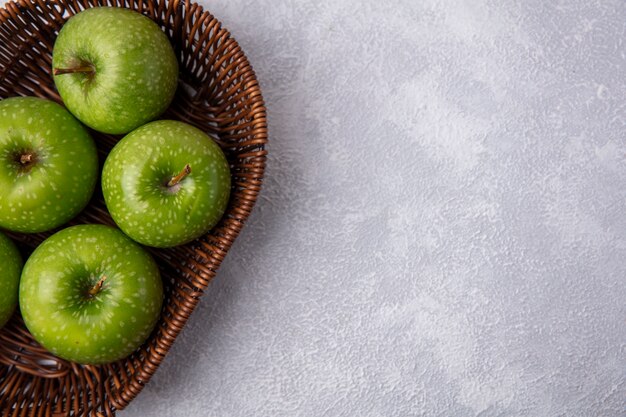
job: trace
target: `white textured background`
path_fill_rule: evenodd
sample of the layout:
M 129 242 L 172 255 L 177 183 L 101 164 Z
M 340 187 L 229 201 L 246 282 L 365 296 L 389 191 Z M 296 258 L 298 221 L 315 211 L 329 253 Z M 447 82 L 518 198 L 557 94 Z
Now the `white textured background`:
M 167 361 L 137 400 L 120 416 L 443 416 L 626 416 L 626 1 L 537 1 L 437 0 L 375 1 L 211 1 L 204 2 L 242 44 L 260 78 L 270 117 L 270 159 L 263 196 L 248 225 Z
M 626 416 L 626 2 L 619 0 L 534 1 L 446 0 L 368 1 L 213 0 L 202 2 L 231 30 L 250 58 L 261 81 L 270 116 L 270 158 L 263 195 L 252 218 L 172 352 L 150 384 L 120 417 L 264 416 Z

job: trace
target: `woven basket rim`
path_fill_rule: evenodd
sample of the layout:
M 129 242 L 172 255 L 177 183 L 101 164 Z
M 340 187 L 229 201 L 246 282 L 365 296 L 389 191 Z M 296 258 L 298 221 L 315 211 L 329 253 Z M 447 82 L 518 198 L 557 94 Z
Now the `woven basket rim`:
M 0 98 L 7 97 L 7 90 L 19 95 L 36 95 L 61 101 L 52 84 L 44 82 L 51 68 L 46 67 L 51 39 L 66 19 L 64 13 L 72 14 L 90 7 L 106 6 L 130 8 L 150 17 L 162 26 L 174 45 L 178 55 L 181 68 L 181 83 L 191 86 L 192 94 L 180 91 L 165 118 L 182 120 L 218 136 L 218 142 L 229 158 L 233 186 L 230 203 L 222 221 L 208 234 L 190 244 L 164 251 L 152 249 L 162 270 L 166 270 L 170 291 L 157 329 L 142 348 L 124 360 L 102 366 L 80 365 L 56 358 L 34 342 L 18 314 L 0 332 L 0 416 L 19 415 L 87 415 L 112 416 L 136 397 L 150 380 L 188 320 L 249 216 L 257 200 L 264 177 L 267 152 L 264 146 L 268 143 L 267 112 L 256 74 L 238 43 L 216 18 L 201 6 L 189 0 L 133 0 L 129 1 L 101 0 L 19 0 L 6 2 L 0 9 Z M 87 209 L 75 223 L 111 223 L 105 210 L 96 202 Z M 51 234 L 24 235 L 8 234 L 30 248 Z M 24 75 L 23 61 L 28 59 L 30 66 L 20 83 L 8 84 L 19 75 Z M 103 147 L 108 147 L 118 139 L 103 136 Z M 58 361 L 51 365 L 46 360 Z M 21 58 L 9 60 L 12 55 Z

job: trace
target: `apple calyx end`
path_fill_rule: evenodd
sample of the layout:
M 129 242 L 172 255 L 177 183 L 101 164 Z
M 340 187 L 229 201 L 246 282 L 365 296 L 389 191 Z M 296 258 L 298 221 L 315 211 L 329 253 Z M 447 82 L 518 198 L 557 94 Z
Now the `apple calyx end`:
M 168 188 L 174 187 L 178 184 L 184 179 L 192 172 L 190 164 L 186 164 L 182 171 L 177 175 L 171 178 L 166 184 Z

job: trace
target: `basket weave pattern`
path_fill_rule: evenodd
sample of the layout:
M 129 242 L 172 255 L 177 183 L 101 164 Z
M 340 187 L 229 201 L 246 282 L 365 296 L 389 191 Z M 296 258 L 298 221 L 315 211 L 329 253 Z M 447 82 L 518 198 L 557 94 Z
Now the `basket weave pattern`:
M 118 1 L 23 0 L 8 3 L 0 11 L 0 99 L 15 96 L 37 96 L 61 102 L 51 77 L 51 53 L 57 33 L 68 18 L 84 9 L 99 6 L 125 7 L 139 11 L 159 24 L 171 40 L 178 57 L 181 71 L 179 89 L 172 105 L 163 118 L 182 120 L 216 136 L 231 165 L 233 187 L 229 206 L 223 219 L 209 234 L 188 245 L 166 250 L 151 250 L 161 269 L 166 295 L 160 321 L 147 342 L 128 358 L 111 364 L 99 366 L 82 366 L 55 357 L 35 342 L 17 313 L 0 332 L 0 416 L 111 416 L 128 405 L 150 379 L 168 352 L 243 226 L 253 207 L 260 191 L 266 160 L 265 146 L 267 139 L 266 109 L 254 71 L 237 43 L 213 16 L 194 3 L 175 0 L 141 1 Z M 98 189 L 87 209 L 70 224 L 92 223 L 113 224 Z M 30 235 L 10 234 L 26 252 L 33 249 L 53 232 Z M 101 163 L 120 137 L 92 132 L 97 144 Z

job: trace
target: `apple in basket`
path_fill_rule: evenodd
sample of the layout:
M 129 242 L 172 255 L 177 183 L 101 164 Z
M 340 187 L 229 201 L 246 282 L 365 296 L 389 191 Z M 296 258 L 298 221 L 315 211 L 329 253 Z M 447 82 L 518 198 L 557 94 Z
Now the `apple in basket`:
M 159 271 L 155 262 L 145 250 L 118 230 L 104 225 L 80 225 L 64 229 L 44 241 L 33 253 L 27 261 L 22 272 L 19 291 L 19 304 L 25 324 L 37 341 L 54 354 L 62 358 L 84 364 L 101 364 L 124 358 L 133 352 L 147 339 L 157 322 L 163 302 L 163 289 Z
M 83 126 L 61 106 L 53 102 L 33 97 L 16 97 L 0 101 L 0 228 L 25 233 L 43 232 L 62 225 L 78 214 L 86 205 L 91 197 L 97 182 L 98 160 L 95 144 Z
M 102 177 L 102 189 L 107 207 L 117 225 L 132 239 L 147 246 L 160 247 L 171 247 L 185 244 L 208 232 L 221 219 L 229 200 L 231 180 L 229 164 L 219 146 L 204 132 L 186 123 L 169 120 L 162 120 L 149 123 L 132 132 L 119 142 L 110 153 L 104 165 Z
M 110 7 L 96 7 L 85 10 L 70 18 L 61 29 L 53 48 L 53 66 L 54 82 L 67 108 L 82 122 L 97 131 L 113 134 L 124 134 L 159 116 L 168 106 L 173 99 L 178 81 L 178 66 L 177 59 L 169 40 L 157 24 L 145 16 L 129 9 Z

